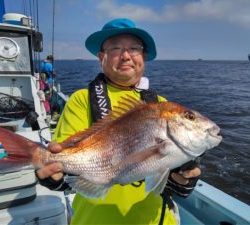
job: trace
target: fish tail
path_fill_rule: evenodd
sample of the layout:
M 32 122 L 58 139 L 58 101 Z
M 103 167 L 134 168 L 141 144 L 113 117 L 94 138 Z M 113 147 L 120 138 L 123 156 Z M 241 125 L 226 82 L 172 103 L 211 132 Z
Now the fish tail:
M 15 167 L 15 168 L 20 167 L 26 166 L 30 164 L 38 164 L 39 160 L 39 156 L 38 151 L 39 144 L 36 143 L 26 138 L 8 130 L 3 128 L 0 128 L 0 171 L 4 171 L 8 168 L 8 169 L 12 169 L 8 167 Z

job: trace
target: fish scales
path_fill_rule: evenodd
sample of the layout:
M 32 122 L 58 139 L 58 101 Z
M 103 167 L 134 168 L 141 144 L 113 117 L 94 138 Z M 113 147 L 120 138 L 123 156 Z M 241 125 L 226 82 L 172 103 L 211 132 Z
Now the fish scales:
M 50 162 L 61 161 L 64 165 L 64 170 L 68 173 L 76 173 L 79 175 L 83 173 L 87 176 L 110 175 L 115 176 L 121 169 L 114 168 L 114 163 L 117 164 L 128 155 L 133 152 L 139 151 L 143 151 L 143 149 L 156 145 L 155 138 L 159 136 L 159 130 L 166 128 L 161 124 L 165 122 L 156 116 L 160 112 L 157 112 L 157 108 L 153 108 L 149 113 L 145 113 L 144 109 L 145 105 L 135 114 L 133 113 L 129 113 L 125 116 L 115 121 L 108 126 L 106 126 L 91 137 L 91 139 L 86 139 L 79 143 L 79 148 L 83 148 L 85 151 L 75 153 L 69 156 L 67 154 L 61 153 L 57 154 L 50 158 Z

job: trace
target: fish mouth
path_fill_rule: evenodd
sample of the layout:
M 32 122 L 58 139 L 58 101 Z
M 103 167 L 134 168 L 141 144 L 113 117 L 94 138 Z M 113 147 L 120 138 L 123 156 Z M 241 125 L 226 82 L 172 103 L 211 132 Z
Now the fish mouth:
M 214 126 L 208 129 L 207 130 L 208 134 L 214 138 L 222 140 L 222 136 L 220 132 L 220 128 L 218 126 Z

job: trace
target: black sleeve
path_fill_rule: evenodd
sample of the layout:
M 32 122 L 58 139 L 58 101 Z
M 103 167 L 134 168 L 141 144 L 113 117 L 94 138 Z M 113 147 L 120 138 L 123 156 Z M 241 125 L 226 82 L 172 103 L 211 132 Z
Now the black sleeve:
M 200 164 L 200 157 L 199 157 L 196 159 L 188 162 L 183 165 L 182 166 L 170 171 L 170 176 L 169 174 L 168 182 L 165 189 L 168 191 L 174 192 L 175 193 L 180 196 L 184 197 L 184 198 L 189 196 L 191 194 L 195 187 L 198 180 L 199 180 L 200 176 L 194 178 L 190 178 L 188 184 L 184 185 L 178 183 L 174 180 L 173 179 L 172 180 L 171 173 L 176 172 L 188 170 L 192 169 L 198 166 L 199 168 Z
M 69 185 L 64 181 L 64 178 L 60 179 L 61 180 L 56 181 L 50 177 L 49 178 L 41 179 L 38 177 L 36 171 L 35 172 L 35 173 L 39 183 L 43 186 L 44 186 L 51 190 L 58 191 L 63 191 L 67 189 L 69 189 Z

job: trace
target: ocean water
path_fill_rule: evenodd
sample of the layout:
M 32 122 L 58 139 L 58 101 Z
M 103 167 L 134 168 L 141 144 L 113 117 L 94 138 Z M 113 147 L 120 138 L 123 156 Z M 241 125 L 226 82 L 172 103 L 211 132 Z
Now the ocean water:
M 169 100 L 177 102 L 196 110 L 207 116 L 218 124 L 221 128 L 221 132 L 223 137 L 223 141 L 219 146 L 208 152 L 201 161 L 202 175 L 201 179 L 213 185 L 231 195 L 249 204 L 250 204 L 250 62 L 246 61 L 172 61 L 158 60 L 146 64 L 145 76 L 149 77 L 151 87 L 157 90 L 160 95 L 164 96 Z M 55 68 L 57 74 L 57 81 L 61 84 L 61 88 L 63 92 L 69 95 L 76 90 L 86 87 L 89 81 L 91 81 L 100 70 L 99 62 L 94 61 L 73 60 L 75 61 L 56 61 Z

